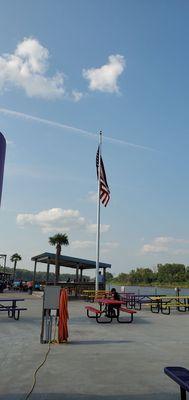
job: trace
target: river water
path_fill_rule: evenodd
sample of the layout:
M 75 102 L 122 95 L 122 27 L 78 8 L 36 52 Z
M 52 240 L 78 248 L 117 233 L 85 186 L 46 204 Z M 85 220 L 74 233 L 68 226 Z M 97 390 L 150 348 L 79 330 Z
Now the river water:
M 178 292 L 177 291 L 176 288 L 162 288 L 158 287 L 138 286 L 123 286 L 119 285 L 107 284 L 106 287 L 107 290 L 111 290 L 112 286 L 113 288 L 114 286 L 119 293 L 124 292 L 128 293 L 133 293 L 141 295 L 155 295 L 153 296 L 162 295 L 173 295 Z M 180 296 L 189 296 L 189 288 L 179 288 L 179 292 Z

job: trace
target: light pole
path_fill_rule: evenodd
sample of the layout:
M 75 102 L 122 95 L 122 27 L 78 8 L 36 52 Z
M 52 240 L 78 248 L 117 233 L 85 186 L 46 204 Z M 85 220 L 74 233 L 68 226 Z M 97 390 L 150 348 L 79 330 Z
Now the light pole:
M 4 165 L 6 149 L 6 141 L 2 133 L 0 131 L 0 205 L 1 203 L 1 198 L 3 182 L 4 169 Z

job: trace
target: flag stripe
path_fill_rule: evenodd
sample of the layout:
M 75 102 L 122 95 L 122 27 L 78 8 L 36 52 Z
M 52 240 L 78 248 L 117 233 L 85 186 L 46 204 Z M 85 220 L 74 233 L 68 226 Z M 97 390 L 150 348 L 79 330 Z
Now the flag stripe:
M 99 157 L 99 148 L 98 146 L 96 157 L 96 161 L 97 177 L 98 180 L 99 176 L 98 178 L 99 164 L 99 159 L 100 157 L 100 199 L 105 207 L 106 207 L 110 199 L 110 192 L 109 187 L 107 181 L 104 165 L 103 161 L 101 156 Z

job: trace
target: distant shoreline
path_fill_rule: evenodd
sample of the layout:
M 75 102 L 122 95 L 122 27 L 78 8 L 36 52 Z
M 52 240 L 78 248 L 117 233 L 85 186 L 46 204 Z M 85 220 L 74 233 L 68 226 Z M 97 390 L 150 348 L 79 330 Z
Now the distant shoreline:
M 177 287 L 183 289 L 189 289 L 189 283 L 181 283 L 175 282 L 171 284 L 167 283 L 161 284 L 159 283 L 155 284 L 137 283 L 133 284 L 124 282 L 120 283 L 121 282 L 108 282 L 107 285 L 109 284 L 119 286 L 131 286 L 136 287 L 134 286 L 140 287 L 159 288 L 165 288 L 172 289 Z

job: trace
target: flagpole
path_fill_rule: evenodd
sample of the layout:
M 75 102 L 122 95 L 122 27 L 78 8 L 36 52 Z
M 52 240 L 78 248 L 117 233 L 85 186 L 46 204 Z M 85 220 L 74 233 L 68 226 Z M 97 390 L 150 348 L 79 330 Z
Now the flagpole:
M 97 291 L 99 288 L 99 266 L 100 248 L 100 180 L 101 158 L 101 154 L 102 136 L 102 131 L 100 131 L 99 136 L 99 155 L 98 174 L 98 187 L 97 206 L 97 226 L 96 245 L 96 275 L 95 290 Z

